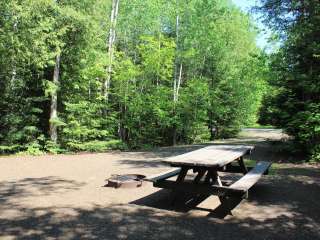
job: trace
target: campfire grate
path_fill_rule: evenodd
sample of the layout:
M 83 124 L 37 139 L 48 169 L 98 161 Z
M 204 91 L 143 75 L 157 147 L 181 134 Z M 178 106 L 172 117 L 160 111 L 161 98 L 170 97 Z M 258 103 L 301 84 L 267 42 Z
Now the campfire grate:
M 111 175 L 111 177 L 107 179 L 107 184 L 105 185 L 106 187 L 123 188 L 134 188 L 141 187 L 144 185 L 144 181 L 142 180 L 146 177 L 144 175 L 136 174 L 126 174 L 122 175 Z

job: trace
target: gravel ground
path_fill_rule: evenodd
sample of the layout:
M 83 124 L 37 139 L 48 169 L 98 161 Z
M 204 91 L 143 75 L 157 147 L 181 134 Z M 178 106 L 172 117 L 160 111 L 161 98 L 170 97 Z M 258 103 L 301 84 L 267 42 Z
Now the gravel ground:
M 147 175 L 158 173 L 169 168 L 159 162 L 165 157 L 176 155 L 203 147 L 203 145 L 182 146 L 162 148 L 146 152 L 119 152 L 95 154 L 62 155 L 33 157 L 29 156 L 20 156 L 0 157 L 0 239 L 145 239 L 261 239 L 320 239 L 320 167 L 313 165 L 288 163 L 288 157 L 277 152 L 274 141 L 286 137 L 281 131 L 272 129 L 245 129 L 238 139 L 230 139 L 223 142 L 236 144 L 241 143 L 255 144 L 257 147 L 251 158 L 255 160 L 268 160 L 274 162 L 272 174 L 264 177 L 251 189 L 248 200 L 242 201 L 224 220 L 213 217 L 213 209 L 219 205 L 218 198 L 213 196 L 206 199 L 193 209 L 172 207 L 172 195 L 169 191 L 156 189 L 149 183 L 143 187 L 134 189 L 116 189 L 104 187 L 106 178 L 113 174 L 136 173 Z

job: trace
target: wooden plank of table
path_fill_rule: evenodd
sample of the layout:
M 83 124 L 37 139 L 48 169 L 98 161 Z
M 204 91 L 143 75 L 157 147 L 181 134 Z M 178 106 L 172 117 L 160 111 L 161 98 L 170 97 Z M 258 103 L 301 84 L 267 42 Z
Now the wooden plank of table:
M 201 167 L 220 167 L 224 166 L 233 161 L 238 159 L 246 154 L 251 152 L 254 148 L 253 146 L 243 145 L 214 145 L 196 150 L 188 153 L 173 157 L 168 158 L 162 161 L 173 166 L 180 166 Z
M 254 168 L 252 169 L 245 175 L 237 181 L 231 185 L 229 187 L 233 189 L 237 189 L 246 191 L 252 187 L 262 176 L 268 169 L 271 165 L 273 163 L 269 162 L 261 161 L 262 162 L 258 162 Z
M 175 176 L 179 174 L 181 170 L 181 168 L 174 168 L 170 169 L 164 172 L 161 172 L 161 173 L 150 176 L 147 177 L 143 179 L 145 181 L 156 182 L 156 181 L 168 178 Z

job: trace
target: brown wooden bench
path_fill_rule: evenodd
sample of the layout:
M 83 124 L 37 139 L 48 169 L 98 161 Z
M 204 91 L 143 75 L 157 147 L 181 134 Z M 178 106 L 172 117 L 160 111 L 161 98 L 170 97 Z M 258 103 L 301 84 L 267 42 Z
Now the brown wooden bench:
M 212 214 L 212 216 L 220 218 L 224 218 L 226 215 L 230 214 L 232 215 L 231 211 L 241 202 L 243 198 L 248 198 L 248 190 L 258 182 L 262 175 L 268 173 L 268 170 L 272 164 L 269 162 L 262 161 L 257 163 L 255 167 L 254 167 L 246 174 L 228 187 L 231 191 L 227 192 L 224 196 L 220 198 L 221 203 L 215 210 Z M 233 190 L 242 191 L 241 195 L 237 194 L 232 194 Z
M 211 194 L 221 196 L 230 195 L 234 194 L 238 196 L 247 197 L 247 193 L 250 188 L 266 173 L 271 165 L 271 162 L 260 161 L 252 168 L 249 169 L 251 170 L 238 180 L 229 186 L 222 186 L 216 185 L 208 186 L 200 184 L 196 185 L 191 182 L 182 182 L 176 185 L 174 180 L 167 180 L 170 178 L 176 176 L 181 172 L 181 168 L 176 168 L 154 175 L 145 178 L 144 180 L 147 181 L 152 182 L 155 187 L 165 188 L 192 193 L 199 194 Z
M 146 181 L 147 181 L 155 183 L 155 182 L 170 178 L 171 177 L 175 176 L 179 174 L 181 170 L 181 168 L 173 168 L 169 170 L 158 174 L 152 175 L 143 179 Z
M 260 162 L 259 162 L 246 174 L 237 181 L 231 185 L 230 184 L 229 188 L 234 189 L 245 191 L 248 191 L 262 176 L 262 175 L 266 173 L 271 165 L 271 162 L 262 161 Z

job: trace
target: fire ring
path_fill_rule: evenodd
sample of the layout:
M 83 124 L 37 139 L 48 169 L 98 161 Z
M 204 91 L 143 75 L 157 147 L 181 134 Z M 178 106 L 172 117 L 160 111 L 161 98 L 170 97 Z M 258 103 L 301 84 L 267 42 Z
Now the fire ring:
M 107 184 L 105 185 L 106 187 L 123 188 L 134 188 L 141 187 L 143 186 L 145 182 L 142 180 L 146 177 L 144 175 L 136 174 L 126 174 L 122 175 L 111 175 L 111 177 L 107 179 Z

